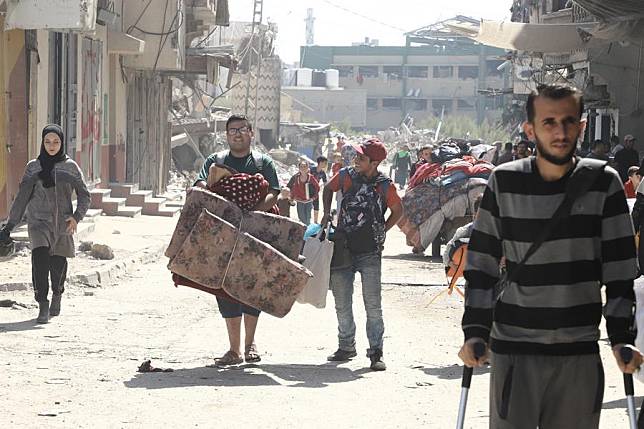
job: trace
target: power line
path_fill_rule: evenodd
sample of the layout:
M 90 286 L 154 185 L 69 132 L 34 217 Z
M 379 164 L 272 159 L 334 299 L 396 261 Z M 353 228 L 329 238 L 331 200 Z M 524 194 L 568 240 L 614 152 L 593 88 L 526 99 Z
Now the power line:
M 331 6 L 344 11 L 350 14 L 354 15 L 363 19 L 383 26 L 400 31 L 404 33 L 408 32 L 408 30 L 388 24 L 357 12 L 344 7 L 340 5 L 334 3 L 328 0 L 321 0 L 325 3 Z

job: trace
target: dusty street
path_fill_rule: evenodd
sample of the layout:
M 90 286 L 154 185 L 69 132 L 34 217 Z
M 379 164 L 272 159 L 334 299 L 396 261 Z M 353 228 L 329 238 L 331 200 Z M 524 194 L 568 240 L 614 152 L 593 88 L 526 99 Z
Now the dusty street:
M 142 267 L 113 286 L 96 289 L 69 286 L 61 315 L 42 327 L 34 324 L 36 308 L 0 308 L 0 392 L 0 426 L 5 427 L 186 427 L 249 426 L 273 428 L 298 427 L 413 427 L 454 428 L 459 399 L 461 367 L 457 365 L 456 353 L 463 337 L 459 327 L 462 303 L 457 297 L 441 298 L 429 308 L 428 301 L 441 290 L 442 268 L 428 259 L 410 256 L 399 232 L 390 235 L 384 262 L 385 360 L 389 369 L 383 373 L 371 373 L 365 353 L 367 346 L 361 297 L 357 287 L 354 303 L 357 319 L 359 356 L 348 364 L 327 364 L 326 356 L 336 349 L 336 326 L 332 295 L 325 310 L 297 304 L 284 320 L 262 315 L 256 339 L 264 360 L 259 364 L 226 369 L 213 367 L 213 358 L 225 353 L 227 344 L 225 326 L 216 309 L 215 297 L 185 288 L 174 289 L 164 260 Z M 607 379 L 601 428 L 627 428 L 622 380 L 604 342 L 602 346 Z M 487 428 L 488 371 L 482 370 L 473 379 L 466 428 Z M 136 373 L 143 360 L 152 359 L 152 366 L 175 369 L 168 373 Z M 32 305 L 30 292 L 10 292 L 0 297 Z

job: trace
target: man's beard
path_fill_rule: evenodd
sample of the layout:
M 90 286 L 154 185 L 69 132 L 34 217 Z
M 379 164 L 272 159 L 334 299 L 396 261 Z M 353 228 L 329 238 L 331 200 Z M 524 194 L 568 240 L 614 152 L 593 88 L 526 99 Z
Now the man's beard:
M 547 161 L 553 164 L 560 166 L 566 165 L 571 161 L 574 156 L 576 149 L 576 144 L 572 144 L 571 147 L 570 152 L 563 156 L 559 157 L 551 154 L 546 150 L 546 146 L 538 137 L 535 132 L 536 149 L 539 156 L 543 158 Z M 573 141 L 577 141 L 579 135 L 577 135 Z

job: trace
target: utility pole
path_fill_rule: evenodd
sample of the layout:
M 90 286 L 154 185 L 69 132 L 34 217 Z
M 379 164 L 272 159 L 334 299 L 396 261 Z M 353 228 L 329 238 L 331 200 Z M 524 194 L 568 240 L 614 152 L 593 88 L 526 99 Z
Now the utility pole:
M 255 129 L 257 122 L 258 92 L 261 69 L 264 33 L 261 28 L 261 24 L 263 17 L 263 0 L 254 0 L 252 25 L 251 30 L 251 34 L 249 42 L 249 67 L 247 79 L 245 106 L 245 116 L 249 115 L 251 104 L 254 110 L 253 121 Z M 251 86 L 254 81 L 255 87 L 254 102 L 251 102 Z M 259 38 L 256 44 L 255 38 Z
M 307 11 L 307 18 L 305 19 L 306 25 L 306 46 L 311 46 L 315 44 L 314 39 L 314 23 L 315 21 L 313 9 L 309 8 Z

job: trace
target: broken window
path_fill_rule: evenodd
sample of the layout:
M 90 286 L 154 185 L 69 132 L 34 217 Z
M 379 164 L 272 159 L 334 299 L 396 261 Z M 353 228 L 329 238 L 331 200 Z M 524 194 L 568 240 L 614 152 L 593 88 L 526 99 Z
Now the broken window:
M 402 66 L 383 66 L 383 74 L 388 78 L 394 80 L 400 80 L 402 77 Z
M 409 66 L 407 67 L 408 73 L 408 77 L 411 78 L 420 78 L 425 79 L 429 77 L 428 67 L 426 66 Z
M 402 106 L 402 100 L 399 98 L 385 98 L 382 100 L 383 104 L 383 109 L 388 110 L 401 110 Z
M 372 111 L 378 110 L 378 100 L 373 98 L 368 98 L 367 101 L 367 110 Z
M 379 67 L 377 66 L 359 66 L 358 69 L 358 74 L 364 78 L 377 78 L 379 75 Z
M 451 99 L 434 99 L 432 102 L 432 106 L 434 115 L 440 117 L 444 108 L 444 113 L 447 114 L 451 113 L 453 104 Z
M 421 100 L 408 100 L 408 106 L 410 111 L 426 111 L 428 106 L 428 100 L 424 99 L 419 99 Z
M 332 68 L 336 68 L 339 72 L 339 77 L 344 78 L 352 78 L 354 75 L 354 66 L 350 65 L 343 65 L 339 66 L 332 66 Z
M 453 76 L 453 66 L 434 66 L 433 69 L 433 77 L 436 78 L 452 78 Z
M 477 66 L 459 66 L 458 69 L 458 78 L 462 80 L 469 79 L 478 79 L 479 75 L 479 67 Z

